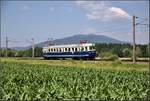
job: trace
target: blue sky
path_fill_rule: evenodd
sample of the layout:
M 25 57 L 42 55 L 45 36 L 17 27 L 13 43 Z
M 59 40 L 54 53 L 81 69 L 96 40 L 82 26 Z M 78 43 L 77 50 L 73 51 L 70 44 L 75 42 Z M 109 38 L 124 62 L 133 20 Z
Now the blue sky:
M 19 46 L 27 46 L 31 44 L 30 42 L 31 38 L 34 38 L 36 43 L 48 40 L 50 38 L 56 39 L 74 35 L 79 34 L 92 34 L 105 35 L 119 40 L 124 41 L 132 42 L 132 23 L 131 19 L 133 14 L 139 17 L 136 21 L 138 22 L 143 21 L 142 23 L 148 23 L 149 19 L 145 21 L 144 19 L 149 17 L 148 1 L 6 1 L 1 3 L 1 26 L 2 42 L 2 46 L 5 46 L 5 38 L 7 35 L 10 41 L 9 44 L 10 47 Z M 138 25 L 136 28 L 136 43 L 142 43 L 140 44 L 148 43 L 149 39 L 148 40 L 149 35 L 147 26 Z

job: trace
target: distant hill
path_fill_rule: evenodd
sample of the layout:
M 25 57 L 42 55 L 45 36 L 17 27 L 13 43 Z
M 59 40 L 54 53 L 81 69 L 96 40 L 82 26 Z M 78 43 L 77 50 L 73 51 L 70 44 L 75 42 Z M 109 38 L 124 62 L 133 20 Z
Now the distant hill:
M 64 38 L 60 39 L 57 39 L 53 41 L 57 44 L 74 44 L 75 42 L 75 44 L 80 42 L 80 40 L 86 40 L 91 43 L 128 43 L 126 42 L 117 40 L 117 39 L 112 38 L 102 35 L 98 35 L 90 34 L 86 35 L 78 34 L 80 35 L 76 35 Z M 44 42 L 42 42 L 36 45 L 43 47 L 47 42 L 48 41 L 46 41 Z
M 80 40 L 86 40 L 91 43 L 128 43 L 123 41 L 122 41 L 112 38 L 102 35 L 98 35 L 90 34 L 87 35 L 80 34 L 76 35 L 64 38 L 54 40 L 55 44 L 75 44 L 80 42 Z M 48 42 L 46 40 L 45 42 L 41 42 L 35 45 L 41 47 L 45 46 Z M 20 47 L 15 48 L 14 46 L 14 49 L 18 49 L 16 50 L 21 49 L 26 49 L 32 47 L 30 46 L 28 47 L 24 47 L 18 48 Z
M 30 46 L 26 47 L 11 47 L 11 49 L 18 50 L 23 50 L 30 49 L 32 47 Z

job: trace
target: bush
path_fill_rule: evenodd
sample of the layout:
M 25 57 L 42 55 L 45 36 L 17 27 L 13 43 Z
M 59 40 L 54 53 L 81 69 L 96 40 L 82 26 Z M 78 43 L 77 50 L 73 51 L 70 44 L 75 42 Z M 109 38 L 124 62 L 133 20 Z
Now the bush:
M 131 51 L 127 48 L 126 47 L 123 51 L 123 56 L 126 57 L 131 57 L 132 56 Z
M 114 61 L 119 59 L 117 55 L 111 55 L 107 58 L 110 60 Z
M 110 52 L 101 52 L 100 54 L 99 52 L 99 57 L 104 58 L 108 57 L 109 56 L 113 54 Z
M 98 55 L 103 59 L 110 60 L 112 60 L 113 61 L 118 60 L 118 56 L 114 54 L 113 54 L 110 52 L 104 52 Z

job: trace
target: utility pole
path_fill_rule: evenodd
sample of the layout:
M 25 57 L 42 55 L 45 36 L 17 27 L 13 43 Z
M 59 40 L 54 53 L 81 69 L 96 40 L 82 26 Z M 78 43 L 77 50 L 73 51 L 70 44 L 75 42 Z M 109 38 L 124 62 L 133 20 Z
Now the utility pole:
M 8 57 L 8 51 L 7 53 L 8 49 L 8 37 L 6 35 L 6 57 Z
M 31 41 L 32 39 L 32 58 L 34 58 L 34 39 L 32 37 Z
M 132 21 L 133 19 L 133 63 L 137 62 L 136 61 L 135 48 L 136 48 L 135 43 L 135 21 L 136 17 L 134 15 Z
M 136 56 L 135 52 L 136 48 L 135 39 L 135 27 L 138 25 L 145 25 L 149 27 L 149 24 L 145 24 L 141 23 L 143 22 L 148 19 L 145 19 L 142 21 L 138 23 L 136 23 L 136 18 L 139 18 L 135 16 L 133 16 L 132 20 L 133 18 L 133 63 L 137 62 L 136 61 Z M 149 46 L 150 42 L 148 44 L 148 53 L 149 51 L 150 46 L 149 48 Z

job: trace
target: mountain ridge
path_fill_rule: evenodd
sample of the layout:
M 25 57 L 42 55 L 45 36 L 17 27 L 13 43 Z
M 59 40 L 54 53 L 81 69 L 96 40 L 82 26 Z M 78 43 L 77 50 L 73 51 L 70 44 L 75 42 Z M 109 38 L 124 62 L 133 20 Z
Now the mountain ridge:
M 86 34 L 77 34 L 79 35 L 75 35 L 63 38 L 57 39 L 54 40 L 54 43 L 58 45 L 63 44 L 75 44 L 80 43 L 81 40 L 87 40 L 87 42 L 92 43 L 114 43 L 119 44 L 128 43 L 130 42 L 121 41 L 104 35 L 89 34 L 85 35 Z M 49 41 L 43 41 L 45 42 L 41 42 L 35 45 L 36 46 L 40 47 L 44 47 L 48 42 Z M 18 50 L 19 48 L 19 50 L 31 48 L 31 46 L 27 46 L 29 47 L 20 47 L 22 48 L 16 47 L 16 48 L 14 47 L 12 48 Z

